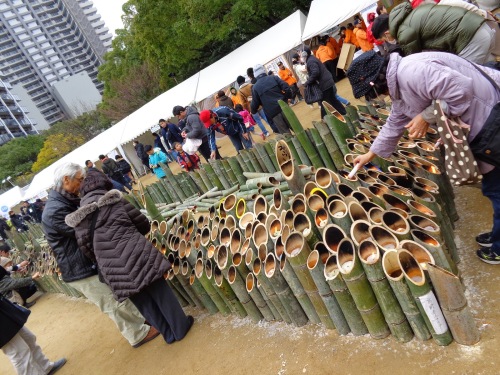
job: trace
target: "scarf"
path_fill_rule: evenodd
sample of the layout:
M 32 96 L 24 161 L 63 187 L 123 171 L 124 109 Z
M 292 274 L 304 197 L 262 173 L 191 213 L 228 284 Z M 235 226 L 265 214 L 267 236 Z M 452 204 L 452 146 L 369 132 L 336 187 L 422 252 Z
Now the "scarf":
M 54 188 L 54 191 L 58 192 L 60 194 L 65 198 L 71 202 L 71 203 L 77 207 L 81 206 L 80 205 L 80 199 L 78 196 L 68 192 L 61 187 L 62 188 Z

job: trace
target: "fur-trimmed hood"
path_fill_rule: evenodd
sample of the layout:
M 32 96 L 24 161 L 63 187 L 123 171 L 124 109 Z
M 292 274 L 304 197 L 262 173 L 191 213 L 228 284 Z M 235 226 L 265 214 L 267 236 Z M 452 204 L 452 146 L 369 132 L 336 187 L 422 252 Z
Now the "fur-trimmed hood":
M 74 228 L 84 220 L 88 216 L 94 212 L 99 208 L 104 207 L 102 206 L 112 205 L 118 202 L 122 199 L 122 194 L 119 190 L 113 189 L 105 194 L 95 202 L 90 203 L 81 207 L 76 211 L 66 216 L 65 221 L 67 225 Z

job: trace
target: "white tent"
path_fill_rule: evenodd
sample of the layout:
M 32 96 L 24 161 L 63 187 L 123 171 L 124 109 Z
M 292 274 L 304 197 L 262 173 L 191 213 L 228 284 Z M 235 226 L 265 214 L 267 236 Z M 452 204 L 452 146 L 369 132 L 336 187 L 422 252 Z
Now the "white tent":
M 23 200 L 23 194 L 21 188 L 17 186 L 0 195 L 0 215 L 6 216 L 11 207 L 15 206 Z
M 44 169 L 36 175 L 24 195 L 25 199 L 29 199 L 37 195 L 41 192 L 50 188 L 54 183 L 54 171 L 61 165 L 65 163 L 71 162 L 79 164 L 83 166 L 86 160 L 96 160 L 100 154 L 106 154 L 110 151 L 119 146 L 120 142 L 128 117 L 127 118 L 103 132 L 88 142 L 74 150 L 48 167 Z
M 307 40 L 326 31 L 352 17 L 359 12 L 377 2 L 373 0 L 354 0 L 344 1 L 322 0 L 313 0 L 310 9 L 302 36 L 302 40 Z
M 196 96 L 196 102 L 201 101 L 215 93 L 229 84 L 236 81 L 237 75 L 245 75 L 248 67 L 252 67 L 258 63 L 263 64 L 272 60 L 299 45 L 302 43 L 302 32 L 306 23 L 306 17 L 300 10 L 296 12 L 219 60 L 201 71 L 199 85 Z
M 199 80 L 200 73 L 195 74 L 166 92 L 160 95 L 131 114 L 125 119 L 116 124 L 119 125 L 126 120 L 122 136 L 120 138 L 120 143 L 126 143 L 148 130 L 155 124 L 157 124 L 160 118 L 167 118 L 172 116 L 172 108 L 176 105 L 184 106 L 189 104 L 194 101 Z

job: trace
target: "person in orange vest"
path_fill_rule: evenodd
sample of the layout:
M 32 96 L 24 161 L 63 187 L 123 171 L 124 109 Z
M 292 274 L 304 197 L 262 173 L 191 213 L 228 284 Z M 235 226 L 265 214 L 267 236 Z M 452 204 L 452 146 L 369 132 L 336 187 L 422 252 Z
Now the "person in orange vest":
M 352 23 L 347 24 L 347 28 L 343 27 L 341 27 L 341 33 L 343 30 L 344 34 L 344 43 L 349 43 L 355 45 L 358 49 L 359 47 L 359 45 L 355 35 L 353 31 L 354 29 L 354 27 Z
M 373 44 L 368 41 L 368 38 L 367 33 L 362 27 L 362 23 L 358 22 L 354 31 L 354 33 L 358 42 L 359 46 L 362 50 L 364 52 L 366 52 L 373 49 Z
M 332 45 L 328 42 L 329 36 L 324 36 L 320 38 L 319 43 L 320 44 L 317 50 L 315 55 L 326 67 L 332 75 L 335 82 L 337 81 L 336 70 L 337 65 L 338 61 L 338 56 L 335 50 L 330 46 Z
M 296 103 L 295 99 L 296 99 L 297 96 L 299 101 L 303 100 L 302 95 L 301 95 L 297 85 L 297 81 L 293 74 L 289 69 L 284 66 L 283 62 L 279 61 L 277 64 L 279 68 L 278 73 L 279 77 L 289 85 L 291 89 L 292 93 L 292 105 Z

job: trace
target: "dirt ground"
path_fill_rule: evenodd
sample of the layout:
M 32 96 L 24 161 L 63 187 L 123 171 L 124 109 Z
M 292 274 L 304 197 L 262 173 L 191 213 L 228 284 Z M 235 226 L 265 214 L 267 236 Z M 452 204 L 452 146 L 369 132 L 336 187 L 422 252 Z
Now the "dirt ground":
M 94 306 L 84 300 L 49 294 L 42 296 L 34 307 L 27 325 L 37 335 L 39 343 L 51 360 L 65 356 L 69 363 L 57 374 L 110 374 L 219 374 L 268 374 L 272 375 L 321 374 L 498 374 L 498 359 L 500 355 L 500 292 L 496 285 L 500 282 L 500 267 L 484 264 L 476 258 L 474 236 L 490 228 L 492 214 L 489 203 L 476 188 L 464 187 L 456 191 L 456 201 L 460 219 L 456 224 L 456 239 L 461 259 L 459 266 L 466 289 L 469 303 L 482 337 L 478 344 L 468 347 L 453 343 L 447 347 L 440 347 L 431 340 L 424 342 L 414 340 L 403 345 L 391 337 L 381 340 L 375 340 L 369 337 L 339 336 L 335 330 L 328 330 L 312 324 L 299 328 L 282 323 L 253 323 L 247 318 L 212 316 L 193 308 L 186 311 L 195 316 L 196 321 L 191 331 L 183 341 L 168 346 L 160 337 L 138 349 L 131 348 L 118 332 L 113 323 Z M 15 372 L 5 356 L 0 356 L 0 374 L 9 375 Z M 310 110 L 319 117 L 318 110 Z M 309 111 L 308 106 L 299 110 Z

